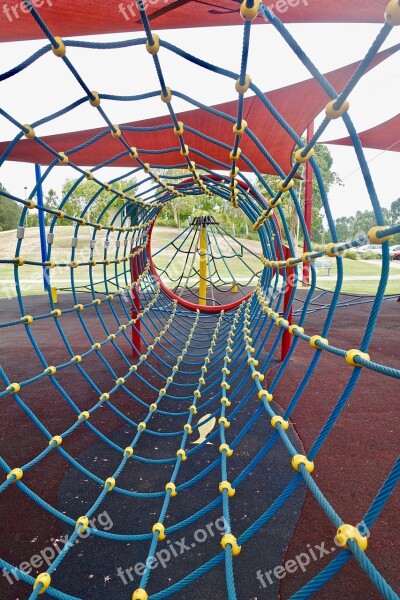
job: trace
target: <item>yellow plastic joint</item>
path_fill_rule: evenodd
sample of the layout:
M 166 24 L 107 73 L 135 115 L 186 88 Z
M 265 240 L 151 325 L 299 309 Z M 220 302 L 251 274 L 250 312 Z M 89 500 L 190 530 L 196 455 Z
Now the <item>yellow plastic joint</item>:
M 278 185 L 278 188 L 280 192 L 285 192 L 291 189 L 294 185 L 294 181 L 292 179 L 286 186 L 284 180 L 281 180 Z
M 350 549 L 348 545 L 348 540 L 353 540 L 357 543 L 361 550 L 365 552 L 368 545 L 368 541 L 366 537 L 362 536 L 358 529 L 350 524 L 344 524 L 339 527 L 337 531 L 336 538 L 338 544 L 347 549 Z
M 315 261 L 317 259 L 311 255 L 309 252 L 304 252 L 301 257 L 301 261 L 304 263 L 310 263 Z
M 221 545 L 224 550 L 228 544 L 231 546 L 232 555 L 235 556 L 239 555 L 241 551 L 241 547 L 237 543 L 237 539 L 231 534 L 226 534 L 222 537 L 221 541 Z
M 33 317 L 29 315 L 25 315 L 21 318 L 21 322 L 25 325 L 29 325 L 33 323 Z
M 233 149 L 230 153 L 230 159 L 233 161 L 237 161 L 240 157 L 242 151 L 238 146 L 236 153 L 235 155 Z
M 263 400 L 265 398 L 268 402 L 272 402 L 273 398 L 273 395 L 266 390 L 260 390 L 258 394 L 258 398 L 259 400 Z
M 55 374 L 57 370 L 55 366 L 48 366 L 44 371 L 45 374 L 48 375 L 53 375 Z
M 227 445 L 229 444 L 224 443 L 219 446 L 219 452 L 222 454 L 224 450 L 226 451 L 226 455 L 227 457 L 231 457 L 233 454 L 233 450 Z
M 261 3 L 261 0 L 254 0 L 253 6 L 250 9 L 247 5 L 247 0 L 243 0 L 240 10 L 241 17 L 245 20 L 252 21 L 258 14 Z
M 297 325 L 291 325 L 289 328 L 289 332 L 291 335 L 295 335 L 304 334 L 304 328 Z
M 89 525 L 89 521 L 88 517 L 84 516 L 81 517 L 77 519 L 75 527 L 76 529 L 81 525 L 80 533 L 81 531 L 81 533 L 85 532 L 85 531 Z
M 64 42 L 61 37 L 55 35 L 54 39 L 56 42 L 58 46 L 57 47 L 53 46 L 52 47 L 52 53 L 58 57 L 62 57 L 66 55 L 66 50 Z
M 163 92 L 161 92 L 161 99 L 164 103 L 168 103 L 171 102 L 172 97 L 172 93 L 170 88 L 168 87 L 166 87 L 167 95 L 163 95 Z
M 51 577 L 49 573 L 45 572 L 46 573 L 42 573 L 37 576 L 33 585 L 33 590 L 36 590 L 40 584 L 41 588 L 39 592 L 38 591 L 39 595 L 42 595 L 50 585 L 51 581 Z
M 158 540 L 161 541 L 165 539 L 166 537 L 165 532 L 165 528 L 163 524 L 158 522 L 154 524 L 152 530 L 153 534 L 157 531 L 159 535 L 158 536 Z
M 157 409 L 157 405 L 156 403 L 152 403 L 151 405 L 150 403 L 149 409 L 151 412 L 155 412 Z
M 233 132 L 235 135 L 239 135 L 239 136 L 243 134 L 247 127 L 247 123 L 243 118 L 241 121 L 241 125 L 240 129 L 236 123 L 233 127 Z
M 385 19 L 386 23 L 392 26 L 396 26 L 400 25 L 400 6 L 398 0 L 391 0 L 387 6 L 385 14 Z
M 100 98 L 99 93 L 96 91 L 92 91 L 92 98 L 89 99 L 90 106 L 97 107 L 99 106 L 101 101 Z
M 67 165 L 69 161 L 69 159 L 67 155 L 63 152 L 58 152 L 58 155 L 59 161 L 58 161 L 60 165 Z
M 193 433 L 192 428 L 190 424 L 185 424 L 183 429 L 188 433 L 188 435 L 192 434 Z
M 146 43 L 146 51 L 152 55 L 156 55 L 158 52 L 160 48 L 160 39 L 158 35 L 156 34 L 152 34 L 152 38 L 153 44 L 150 44 L 148 40 Z
M 112 131 L 111 132 L 112 137 L 117 138 L 121 137 L 121 131 L 119 125 L 115 124 L 114 123 Z
M 130 150 L 130 157 L 135 159 L 138 158 L 138 152 L 136 147 L 131 147 Z
M 132 457 L 132 456 L 134 452 L 133 448 L 128 446 L 128 447 L 125 448 L 123 453 L 124 457 L 128 458 Z
M 8 386 L 7 385 L 6 391 L 11 394 L 14 394 L 19 392 L 21 388 L 20 384 L 16 383 L 13 383 Z
M 246 74 L 245 79 L 243 86 L 240 82 L 240 78 L 236 81 L 235 88 L 238 93 L 243 94 L 247 92 L 251 84 L 251 79 L 250 75 Z
M 197 412 L 197 407 L 195 405 L 191 405 L 189 409 L 189 410 L 192 414 L 196 415 L 198 411 Z
M 148 600 L 148 595 L 146 591 L 142 588 L 139 588 L 134 591 L 132 596 L 132 600 Z
M 225 429 L 229 428 L 231 424 L 227 419 L 226 417 L 220 417 L 218 421 L 218 424 L 223 424 L 223 425 Z
M 219 485 L 219 490 L 221 494 L 222 494 L 224 490 L 227 490 L 228 494 L 228 497 L 232 497 L 235 495 L 235 491 L 237 491 L 233 488 L 232 487 L 231 483 L 225 480 L 226 481 L 222 481 Z
M 88 420 L 90 417 L 90 413 L 87 411 L 82 411 L 78 416 L 78 420 L 82 421 L 84 420 Z
M 181 149 L 180 152 L 181 156 L 185 157 L 189 156 L 190 151 L 188 146 L 185 143 L 184 148 L 185 149 Z
M 82 361 L 82 357 L 79 355 L 75 355 L 75 356 L 71 358 L 71 362 L 75 364 L 81 363 Z
M 24 130 L 24 136 L 29 139 L 33 139 L 35 136 L 35 132 L 33 128 L 29 124 L 25 124 L 24 126 L 23 124 Z
M 358 357 L 365 360 L 370 361 L 370 357 L 369 354 L 362 352 L 358 349 L 353 349 L 346 352 L 345 357 L 346 363 L 352 366 L 356 367 L 361 368 L 363 365 L 359 363 L 354 360 L 357 356 Z
M 115 478 L 111 477 L 110 477 L 105 480 L 104 486 L 105 488 L 108 484 L 108 488 L 107 491 L 110 492 L 112 491 L 116 484 L 116 482 Z
M 141 432 L 145 430 L 146 428 L 146 423 L 142 422 L 140 422 L 137 427 L 138 431 L 142 431 Z
M 314 336 L 312 336 L 309 341 L 310 346 L 315 349 L 320 350 L 322 349 L 317 344 L 317 342 L 319 342 L 328 345 L 328 340 L 318 335 Z
M 325 248 L 325 252 L 327 256 L 332 257 L 338 256 L 344 252 L 344 250 L 342 249 L 338 249 L 338 243 L 329 243 Z
M 183 462 L 187 460 L 187 458 L 185 450 L 181 449 L 179 449 L 176 454 L 177 457 L 181 456 L 181 461 Z
M 345 113 L 349 110 L 350 105 L 348 101 L 344 101 L 338 110 L 333 107 L 337 103 L 337 99 L 334 99 L 327 104 L 325 111 L 326 115 L 328 118 L 333 120 L 339 118 Z
M 367 235 L 369 240 L 371 244 L 381 244 L 392 239 L 393 235 L 389 235 L 381 237 L 377 237 L 378 232 L 386 230 L 388 228 L 385 226 L 376 226 L 372 228 L 371 228 L 368 233 Z
M 298 454 L 292 457 L 292 465 L 295 470 L 299 471 L 299 465 L 302 464 L 304 465 L 306 469 L 309 473 L 313 472 L 314 468 L 314 462 L 308 460 L 306 456 L 304 455 Z
M 49 441 L 49 446 L 57 447 L 61 445 L 62 443 L 62 437 L 60 436 L 53 436 Z
M 227 399 L 229 398 L 223 397 L 222 397 L 220 402 L 222 403 L 220 404 L 225 404 L 226 407 L 230 407 L 232 403 Z
M 284 420 L 283 417 L 275 415 L 271 420 L 271 424 L 276 430 L 279 423 L 282 426 L 283 430 L 287 430 L 289 427 L 289 422 Z
M 258 371 L 254 371 L 252 374 L 252 378 L 253 380 L 257 378 L 261 383 L 264 380 L 265 376 Z
M 170 491 L 170 495 L 171 497 L 175 497 L 177 494 L 176 489 L 176 485 L 172 482 L 170 482 L 166 484 L 165 489 L 167 492 L 168 490 Z
M 17 481 L 21 479 L 23 475 L 23 472 L 21 468 L 15 468 L 9 472 L 7 476 L 7 480 L 9 480 L 14 477 L 13 481 Z
M 295 159 L 298 163 L 303 164 L 307 162 L 311 159 L 315 152 L 312 148 L 304 157 L 303 154 L 304 148 L 298 150 L 295 154 Z
M 179 136 L 183 134 L 184 130 L 184 125 L 182 121 L 178 121 L 178 128 L 174 127 L 174 133 Z
M 74 309 L 78 311 L 80 311 L 84 310 L 84 308 L 83 304 L 76 304 L 75 306 L 74 304 Z

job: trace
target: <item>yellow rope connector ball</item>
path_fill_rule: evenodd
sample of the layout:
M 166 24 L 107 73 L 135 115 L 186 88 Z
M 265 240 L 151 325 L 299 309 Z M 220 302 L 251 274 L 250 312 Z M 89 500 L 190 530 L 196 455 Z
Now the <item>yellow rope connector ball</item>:
M 134 591 L 132 596 L 132 600 L 148 600 L 148 595 L 146 591 L 142 588 L 139 588 Z
M 221 424 L 223 425 L 225 429 L 229 428 L 231 424 L 227 419 L 226 417 L 220 417 L 218 421 L 218 424 L 221 425 Z
M 81 516 L 76 522 L 75 528 L 77 529 L 80 525 L 81 526 L 80 533 L 84 533 L 89 525 L 89 521 L 88 517 L 84 516 Z
M 265 376 L 258 371 L 254 371 L 252 374 L 252 378 L 253 380 L 257 378 L 260 382 L 264 381 L 265 377 Z
M 300 148 L 295 154 L 295 159 L 298 163 L 302 164 L 307 162 L 311 159 L 315 152 L 314 149 L 309 150 L 309 151 L 304 157 L 302 154 L 304 150 L 304 148 Z
M 128 446 L 128 447 L 125 448 L 123 453 L 124 457 L 128 458 L 132 457 L 132 456 L 134 452 L 133 448 Z
M 115 129 L 111 130 L 111 133 L 112 137 L 117 138 L 121 137 L 122 134 L 121 133 L 119 125 L 115 124 L 113 126 L 113 127 Z
M 25 325 L 29 325 L 33 323 L 33 317 L 29 315 L 26 315 L 21 318 L 21 322 Z
M 60 436 L 53 436 L 49 441 L 49 446 L 57 447 L 61 445 L 62 443 L 62 437 Z
M 258 394 L 258 398 L 259 400 L 263 400 L 264 397 L 268 402 L 272 402 L 273 400 L 273 395 L 266 390 L 260 390 Z
M 236 123 L 233 127 L 233 133 L 240 136 L 244 133 L 247 127 L 247 123 L 243 118 L 241 121 L 241 125 L 240 129 Z
M 28 124 L 24 124 L 26 125 L 23 125 L 25 131 L 24 132 L 24 136 L 29 139 L 33 139 L 35 136 L 35 132 L 33 128 Z
M 166 537 L 165 532 L 165 528 L 163 524 L 158 522 L 153 525 L 152 530 L 153 534 L 157 532 L 158 532 L 158 540 L 161 541 L 165 539 Z
M 106 487 L 108 484 L 108 488 L 107 491 L 110 492 L 112 491 L 116 484 L 116 482 L 115 478 L 111 477 L 110 477 L 106 479 L 104 483 L 104 487 Z
M 325 247 L 325 251 L 326 255 L 330 257 L 334 257 L 338 256 L 344 252 L 344 250 L 338 248 L 338 243 L 330 243 Z
M 89 102 L 93 107 L 97 107 L 99 106 L 101 101 L 100 98 L 99 93 L 96 91 L 91 91 L 93 98 L 89 98 Z
M 146 428 L 146 423 L 142 422 L 140 422 L 137 427 L 137 430 L 141 432 L 143 432 Z
M 388 235 L 381 237 L 377 237 L 377 233 L 378 233 L 387 229 L 389 227 L 385 226 L 376 226 L 372 228 L 371 228 L 368 233 L 367 235 L 369 240 L 371 244 L 381 244 L 392 239 L 393 235 Z
M 44 370 L 44 374 L 49 375 L 53 375 L 55 374 L 57 370 L 55 366 L 49 366 Z
M 170 482 L 166 484 L 165 489 L 167 492 L 168 490 L 170 491 L 170 495 L 171 497 L 175 497 L 177 495 L 176 486 L 173 482 Z
M 197 407 L 195 405 L 191 405 L 189 409 L 190 412 L 194 415 L 196 415 L 198 411 L 197 412 Z
M 189 434 L 187 435 L 191 435 L 193 432 L 192 428 L 190 424 L 185 424 L 183 429 Z
M 227 457 L 231 457 L 233 454 L 233 450 L 227 445 L 229 444 L 224 443 L 219 446 L 219 452 L 222 454 L 225 449 L 226 455 Z
M 362 536 L 358 529 L 351 525 L 347 524 L 343 524 L 338 528 L 336 536 L 337 543 L 344 548 L 349 549 L 348 542 L 351 539 L 355 541 L 363 552 L 366 550 L 368 545 L 368 541 L 366 537 Z
M 232 487 L 231 483 L 225 480 L 226 481 L 222 481 L 219 485 L 219 490 L 221 494 L 222 494 L 224 490 L 227 490 L 228 494 L 228 497 L 233 497 L 235 494 L 236 490 L 233 488 Z
M 229 398 L 224 397 L 222 398 L 221 399 L 221 404 L 225 404 L 226 407 L 230 407 L 232 403 L 227 399 Z
M 231 547 L 232 555 L 235 556 L 239 555 L 241 551 L 241 546 L 238 545 L 237 540 L 232 534 L 226 534 L 222 537 L 221 541 L 221 545 L 224 550 L 225 550 L 228 543 Z
M 181 457 L 181 461 L 183 462 L 187 460 L 187 458 L 185 450 L 181 449 L 180 449 L 176 452 L 176 456 L 179 457 Z
M 294 181 L 292 180 L 288 182 L 286 186 L 284 180 L 281 180 L 278 185 L 278 188 L 281 193 L 285 192 L 291 189 L 294 185 Z
M 357 349 L 353 349 L 346 352 L 345 357 L 346 363 L 350 365 L 351 366 L 361 368 L 363 365 L 354 361 L 355 357 L 358 357 L 368 361 L 370 361 L 370 357 L 369 354 L 361 352 L 361 351 Z
M 17 481 L 21 479 L 23 476 L 23 470 L 20 468 L 15 468 L 9 472 L 7 476 L 7 480 L 14 478 L 13 481 Z
M 291 325 L 289 328 L 289 332 L 291 335 L 295 335 L 304 334 L 304 328 L 297 325 Z
M 39 592 L 38 591 L 39 595 L 42 595 L 50 585 L 51 581 L 51 577 L 49 573 L 45 572 L 47 573 L 42 573 L 37 576 L 34 583 L 33 587 L 33 591 L 41 585 L 41 588 Z
M 158 35 L 156 34 L 152 34 L 152 38 L 153 44 L 152 43 L 151 45 L 149 41 L 146 42 L 146 51 L 152 55 L 156 55 L 158 52 L 160 48 L 160 39 Z
M 161 100 L 165 103 L 170 103 L 172 98 L 172 92 L 170 88 L 168 87 L 166 87 L 167 96 L 166 94 L 165 96 L 161 90 Z
M 302 464 L 304 465 L 306 469 L 309 473 L 313 472 L 314 468 L 314 462 L 308 460 L 306 456 L 304 455 L 298 454 L 292 457 L 292 466 L 295 470 L 299 471 L 299 465 Z
M 52 47 L 52 51 L 55 56 L 60 57 L 64 57 L 66 53 L 66 48 L 64 42 L 61 37 L 57 36 L 54 36 L 54 39 L 57 44 L 57 47 L 53 46 Z
M 386 23 L 392 26 L 396 26 L 400 25 L 400 6 L 398 0 L 391 0 L 387 6 L 385 14 L 385 19 Z
M 82 411 L 78 416 L 78 420 L 82 421 L 87 420 L 90 418 L 90 413 L 87 411 Z
M 338 110 L 333 107 L 337 103 L 337 99 L 334 99 L 327 104 L 325 111 L 327 117 L 332 120 L 340 118 L 341 116 L 349 110 L 350 105 L 348 101 L 344 101 Z
M 184 125 L 182 121 L 178 121 L 178 129 L 175 125 L 174 129 L 174 133 L 179 136 L 183 134 L 184 130 Z
M 243 1 L 240 8 L 240 13 L 242 18 L 249 21 L 253 20 L 258 14 L 261 3 L 261 0 L 254 0 L 253 6 L 248 8 L 247 4 L 247 0 L 243 0 Z
M 50 315 L 56 318 L 60 317 L 62 315 L 62 311 L 59 309 L 53 309 L 55 310 L 51 311 Z
M 59 161 L 58 161 L 60 165 L 67 165 L 69 161 L 69 159 L 67 155 L 63 152 L 58 152 L 58 155 Z
M 276 430 L 279 423 L 282 426 L 283 430 L 287 430 L 289 427 L 289 422 L 283 419 L 283 417 L 275 415 L 271 420 L 271 424 Z
M 156 403 L 152 403 L 149 407 L 149 409 L 151 412 L 155 412 L 157 409 L 157 405 Z
M 16 383 L 13 383 L 7 386 L 6 391 L 10 394 L 14 394 L 19 392 L 21 388 L 20 384 Z
M 238 147 L 235 155 L 234 151 L 233 149 L 230 153 L 230 159 L 233 161 L 237 161 L 240 157 L 242 150 Z
M 248 91 L 249 88 L 251 84 L 251 79 L 250 75 L 246 74 L 245 79 L 243 86 L 240 82 L 240 78 L 236 81 L 235 88 L 238 93 L 243 94 Z
M 329 344 L 328 340 L 318 335 L 317 335 L 310 337 L 309 343 L 312 348 L 319 350 L 321 350 L 321 349 L 317 344 L 317 342 L 323 343 L 323 344 L 327 345 Z

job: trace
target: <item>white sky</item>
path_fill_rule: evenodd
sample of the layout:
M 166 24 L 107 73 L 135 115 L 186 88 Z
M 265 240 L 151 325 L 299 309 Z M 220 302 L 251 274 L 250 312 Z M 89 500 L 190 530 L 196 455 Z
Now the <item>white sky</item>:
M 80 87 L 61 61 L 49 53 L 23 72 L 0 84 L 1 106 L 22 123 L 29 123 L 67 105 L 83 95 Z M 76 49 L 68 49 L 68 55 L 90 89 L 105 93 L 126 95 L 153 91 L 159 88 L 152 60 L 143 46 L 128 49 L 107 51 Z M 290 25 L 291 32 L 322 73 L 363 58 L 382 25 L 316 25 Z M 252 30 L 248 71 L 254 81 L 262 90 L 266 91 L 309 78 L 309 74 L 271 25 L 256 25 Z M 352 117 L 358 131 L 363 131 L 392 117 L 399 112 L 400 52 L 367 74 L 350 98 Z M 158 32 L 162 38 L 210 62 L 239 72 L 243 27 L 228 27 L 165 31 Z M 232 81 L 194 66 L 162 48 L 159 54 L 167 85 L 209 105 L 237 98 Z M 345 187 L 335 187 L 330 194 L 330 203 L 334 217 L 353 214 L 358 210 L 370 209 L 370 202 L 352 149 L 331 146 L 335 170 L 344 181 Z M 400 194 L 397 178 L 399 167 L 399 153 L 365 150 L 382 206 L 388 207 Z M 134 103 L 101 102 L 112 122 L 117 123 L 165 114 L 167 107 L 158 98 Z M 94 109 L 87 103 L 68 115 L 37 129 L 39 135 L 104 126 L 104 122 Z M 0 180 L 11 193 L 24 197 L 24 186 L 30 191 L 34 184 L 34 166 L 10 162 L 1 167 Z M 25 59 L 45 43 L 41 41 L 1 44 L 0 69 L 2 73 Z M 68 167 L 54 169 L 43 188 L 45 193 L 52 187 L 59 191 L 65 178 L 75 176 L 73 170 Z M 341 121 L 331 123 L 323 139 L 334 139 L 348 134 Z M 1 140 L 11 139 L 16 133 L 15 127 L 1 117 Z M 130 38 L 132 34 L 88 37 L 89 40 L 107 41 Z M 101 176 L 105 181 L 124 173 L 121 169 L 110 168 L 102 171 Z M 400 43 L 400 28 L 395 28 L 383 48 Z M 186 103 L 175 98 L 174 107 L 177 112 L 190 108 Z

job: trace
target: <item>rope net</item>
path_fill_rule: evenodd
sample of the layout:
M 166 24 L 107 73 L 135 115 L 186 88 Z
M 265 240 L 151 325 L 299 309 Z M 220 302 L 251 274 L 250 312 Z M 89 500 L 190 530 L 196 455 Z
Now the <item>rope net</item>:
M 379 380 L 387 378 L 395 385 L 400 371 L 367 355 L 389 278 L 389 240 L 400 228 L 387 225 L 348 108 L 348 97 L 393 29 L 388 19 L 353 76 L 339 94 L 300 48 L 280 20 L 261 2 L 243 2 L 243 53 L 237 72 L 226 71 L 167 43 L 153 33 L 143 5 L 139 7 L 145 37 L 121 42 L 91 42 L 56 38 L 31 2 L 24 1 L 49 44 L 0 78 L 2 82 L 31 69 L 34 61 L 53 51 L 61 68 L 73 75 L 84 96 L 72 104 L 27 126 L 1 108 L 1 115 L 16 127 L 16 134 L 1 157 L 2 165 L 25 136 L 47 150 L 52 159 L 26 200 L 4 191 L 3 195 L 22 207 L 14 255 L 0 260 L 2 269 L 12 269 L 16 302 L 7 301 L 7 318 L 1 321 L 2 339 L 15 341 L 17 359 L 0 368 L 2 405 L 18 414 L 13 433 L 18 443 L 3 447 L 0 462 L 4 475 L 0 490 L 5 507 L 12 498 L 28 498 L 31 509 L 51 516 L 54 535 L 61 530 L 69 536 L 35 577 L 18 563 L 0 559 L 6 581 L 21 581 L 30 600 L 42 595 L 63 599 L 104 597 L 160 600 L 169 597 L 248 598 L 242 589 L 252 589 L 244 572 L 256 579 L 245 553 L 252 546 L 265 557 L 275 551 L 264 531 L 306 489 L 329 520 L 338 550 L 291 598 L 308 598 L 338 574 L 350 559 L 356 561 L 382 596 L 391 600 L 399 597 L 368 557 L 366 531 L 349 524 L 335 509 L 335 495 L 317 484 L 318 456 L 344 410 L 363 372 L 369 371 Z M 262 252 L 254 291 L 230 310 L 218 305 L 192 310 L 166 290 L 152 266 L 150 234 L 160 209 L 174 198 L 201 194 L 218 196 L 244 213 L 259 235 Z M 175 131 L 178 146 L 164 150 L 171 155 L 170 168 L 187 169 L 188 181 L 174 183 L 157 163 L 145 163 L 134 144 L 135 128 L 115 125 L 107 114 L 104 101 L 136 103 L 143 95 L 121 97 L 91 91 L 69 57 L 68 48 L 119 49 L 131 46 L 151 54 L 161 88 L 146 96 L 160 96 L 170 114 L 170 124 L 158 132 Z M 306 145 L 246 73 L 252 21 L 258 12 L 274 27 L 331 99 L 320 127 Z M 180 91 L 169 89 L 163 75 L 162 53 L 167 50 L 198 66 L 232 80 L 237 90 L 237 119 L 222 113 L 217 115 L 232 132 L 232 145 L 226 148 L 226 162 L 215 161 L 214 171 L 201 165 L 206 156 L 185 144 L 185 128 L 174 110 L 174 96 L 192 100 Z M 342 118 L 352 139 L 377 225 L 352 242 L 339 243 L 324 184 L 312 150 L 333 119 Z M 382 244 L 381 276 L 361 340 L 355 349 L 335 347 L 328 339 L 337 309 L 343 304 L 343 252 L 367 243 Z M 75 110 L 88 101 L 104 121 L 104 134 L 116 138 L 121 150 L 103 163 L 84 168 L 73 161 L 78 148 L 56 149 L 39 137 L 40 126 Z M 305 450 L 294 433 L 293 412 L 312 394 L 319 394 L 314 383 L 326 356 L 346 380 L 313 443 Z M 243 98 L 250 89 L 299 147 L 291 172 L 283 172 L 243 118 Z M 331 238 L 324 251 L 313 251 L 293 179 L 308 160 L 318 183 Z M 399 460 L 388 468 L 368 510 L 358 518 L 370 531 L 400 479 Z M 41 185 L 62 164 L 79 178 L 55 208 L 39 201 Z M 273 400 L 292 360 L 307 347 L 313 351 L 284 410 Z M 33 208 L 48 218 L 45 257 L 30 257 L 25 219 Z M 120 592 L 90 588 L 90 571 L 97 559 L 123 571 Z M 281 181 L 275 190 L 240 149 L 241 136 L 248 136 L 280 175 Z M 336 263 L 337 279 L 328 303 L 319 305 L 315 260 L 326 256 Z M 308 252 L 297 258 L 283 208 L 284 203 L 294 203 Z M 36 305 L 24 286 L 23 272 L 30 269 L 45 273 L 48 292 Z M 96 190 L 77 216 L 69 209 L 73 189 L 87 179 L 95 184 Z M 105 182 L 100 173 L 121 156 L 131 156 L 132 166 L 121 177 Z M 67 478 L 58 502 L 51 501 L 49 476 L 54 462 Z M 196 551 L 173 553 L 171 540 L 181 539 L 199 525 Z M 310 268 L 310 286 L 300 305 L 294 305 L 302 265 Z M 40 449 L 18 429 L 27 419 L 39 431 Z M 60 271 L 71 280 L 56 304 L 52 286 Z M 281 364 L 273 358 L 284 336 L 291 336 L 291 347 Z M 246 494 L 253 476 L 270 491 L 250 499 Z M 77 440 L 89 440 L 104 461 L 86 453 Z M 121 188 L 118 184 L 139 172 L 142 180 Z M 200 586 L 217 572 L 213 593 Z M 292 514 L 282 525 L 282 536 L 296 523 Z M 155 570 L 169 552 L 175 563 Z M 326 318 L 310 321 L 310 313 L 326 310 Z M 217 111 L 193 100 L 206 116 Z M 141 569 L 125 569 L 137 561 L 140 547 Z M 219 520 L 217 533 L 203 526 Z M 105 513 L 114 522 L 111 530 L 104 525 Z M 267 475 L 277 459 L 283 468 Z M 208 136 L 208 141 L 219 150 L 222 142 Z M 260 195 L 256 180 L 267 190 L 267 197 Z M 100 194 L 108 199 L 97 212 Z M 67 234 L 60 224 L 72 224 Z M 201 544 L 199 530 L 207 532 Z M 10 526 L 3 525 L 5 539 Z M 201 139 L 203 132 L 191 129 Z

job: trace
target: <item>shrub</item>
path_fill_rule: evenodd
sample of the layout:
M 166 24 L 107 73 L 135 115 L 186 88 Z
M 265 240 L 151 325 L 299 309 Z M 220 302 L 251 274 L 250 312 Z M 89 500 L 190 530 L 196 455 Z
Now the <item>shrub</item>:
M 348 250 L 344 253 L 343 257 L 352 260 L 358 260 L 359 257 L 358 256 L 357 252 L 349 250 Z
M 360 257 L 364 260 L 374 260 L 378 259 L 378 261 L 381 257 L 377 254 L 371 251 L 361 254 L 363 255 Z

